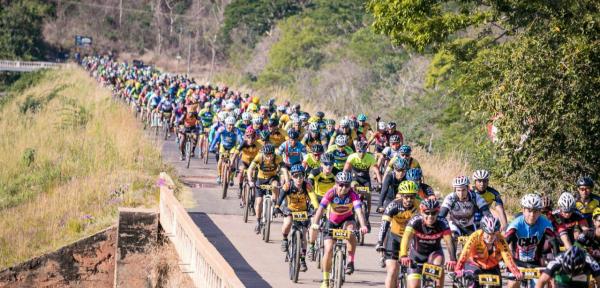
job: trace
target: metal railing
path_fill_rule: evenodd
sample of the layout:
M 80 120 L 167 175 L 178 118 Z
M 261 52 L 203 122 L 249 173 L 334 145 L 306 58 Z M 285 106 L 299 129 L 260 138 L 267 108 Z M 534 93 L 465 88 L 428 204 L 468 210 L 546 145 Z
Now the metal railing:
M 221 288 L 230 287 L 245 287 L 229 264 L 217 250 L 208 240 L 193 221 L 185 209 L 175 197 L 173 193 L 175 186 L 172 180 L 164 171 L 160 176 L 160 192 L 159 217 L 160 223 L 168 237 L 175 247 L 180 259 L 180 266 L 184 273 L 189 273 L 196 287 L 217 287 Z
M 6 71 L 27 72 L 32 71 L 40 69 L 50 69 L 59 67 L 64 64 L 58 63 L 49 62 L 27 61 L 18 61 L 4 60 L 0 60 L 0 71 Z

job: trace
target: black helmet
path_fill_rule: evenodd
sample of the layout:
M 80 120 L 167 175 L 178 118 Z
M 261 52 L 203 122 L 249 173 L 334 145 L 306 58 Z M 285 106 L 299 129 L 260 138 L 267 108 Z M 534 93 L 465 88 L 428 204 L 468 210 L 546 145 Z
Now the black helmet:
M 268 140 L 270 137 L 270 132 L 267 130 L 261 130 L 259 133 L 260 138 L 263 140 Z
M 262 147 L 261 152 L 264 154 L 273 154 L 275 150 L 275 147 L 271 144 L 267 143 L 269 144 L 266 144 Z
M 324 153 L 323 155 L 322 153 L 320 160 L 322 164 L 329 165 L 333 164 L 333 158 L 331 154 L 329 153 Z
M 420 210 L 423 214 L 423 212 L 432 211 L 439 211 L 440 209 L 440 205 L 438 201 L 434 199 L 424 199 L 420 204 Z
M 290 139 L 294 139 L 294 140 L 298 138 L 299 136 L 299 132 L 294 129 L 289 129 L 287 132 Z
M 268 125 L 272 127 L 280 125 L 279 124 L 279 120 L 276 118 L 270 118 L 268 121 Z
M 319 144 L 315 144 L 311 146 L 311 152 L 314 153 L 318 153 L 320 154 L 324 152 L 324 148 L 323 145 Z
M 570 275 L 575 275 L 580 274 L 583 270 L 585 266 L 586 262 L 586 254 L 584 250 L 576 246 L 572 246 L 562 255 L 563 259 L 562 263 L 562 267 L 565 272 Z
M 577 180 L 576 185 L 578 187 L 585 186 L 589 187 L 593 187 L 594 186 L 594 182 L 593 181 L 590 177 L 586 176 L 584 177 L 582 177 Z
M 317 111 L 315 115 L 319 118 L 323 118 L 325 115 L 325 113 L 321 111 Z
M 368 143 L 365 141 L 359 141 L 356 146 L 356 147 L 357 152 L 366 152 L 368 148 Z

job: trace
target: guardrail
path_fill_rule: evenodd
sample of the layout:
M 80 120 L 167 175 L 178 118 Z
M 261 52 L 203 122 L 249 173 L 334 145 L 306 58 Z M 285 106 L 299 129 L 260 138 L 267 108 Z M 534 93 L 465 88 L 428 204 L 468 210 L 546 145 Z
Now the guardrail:
M 231 287 L 245 287 L 229 264 L 203 234 L 193 221 L 179 201 L 175 197 L 173 193 L 175 186 L 173 180 L 164 172 L 160 174 L 160 189 L 159 220 L 166 234 L 174 245 L 181 261 L 180 266 L 185 273 L 189 273 L 196 287 L 216 287 L 220 288 Z
M 18 61 L 4 60 L 0 60 L 0 71 L 22 71 L 22 72 L 38 70 L 39 69 L 57 68 L 64 64 L 49 62 L 27 61 Z

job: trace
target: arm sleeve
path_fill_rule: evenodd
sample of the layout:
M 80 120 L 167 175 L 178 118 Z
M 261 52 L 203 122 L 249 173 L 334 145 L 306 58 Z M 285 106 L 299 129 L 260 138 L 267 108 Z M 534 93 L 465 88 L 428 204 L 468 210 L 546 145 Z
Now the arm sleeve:
M 508 269 L 510 271 L 514 274 L 516 273 L 518 269 L 510 251 L 510 249 L 506 241 L 503 236 L 498 236 L 497 244 L 497 248 L 501 251 L 501 256 L 503 260 L 503 261 Z
M 399 258 L 400 257 L 405 257 L 409 254 L 408 253 L 409 244 L 413 237 L 414 233 L 412 226 L 407 226 L 404 233 L 400 246 Z
M 281 191 L 278 199 L 276 205 L 279 206 L 282 204 L 285 198 L 288 194 L 290 190 L 291 189 L 284 190 L 286 189 L 282 189 L 282 191 Z
M 383 244 L 383 241 L 391 225 L 391 224 L 389 221 L 382 219 L 381 224 L 380 230 L 378 236 L 378 241 L 376 242 Z
M 379 206 L 382 207 L 384 206 L 384 202 L 387 197 L 388 192 L 390 184 L 390 180 L 393 175 L 389 175 L 385 176 L 382 184 L 381 193 L 380 191 L 381 195 L 379 201 Z
M 462 270 L 467 259 L 469 259 L 473 249 L 475 249 L 474 244 L 476 236 L 479 234 L 473 233 L 468 238 L 466 243 L 465 244 L 457 261 L 457 265 L 455 269 L 456 270 Z

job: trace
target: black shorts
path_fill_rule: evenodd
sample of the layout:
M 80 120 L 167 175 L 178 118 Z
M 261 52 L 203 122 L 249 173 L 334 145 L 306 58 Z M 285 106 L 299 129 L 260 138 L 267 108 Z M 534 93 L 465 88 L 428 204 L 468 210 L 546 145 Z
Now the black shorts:
M 366 175 L 367 176 L 354 173 L 353 174 L 353 182 L 359 183 L 358 184 L 358 186 L 366 186 L 370 187 L 371 185 L 371 180 L 369 175 L 368 174 Z
M 332 239 L 332 234 L 330 230 L 331 229 L 345 229 L 345 227 L 349 224 L 354 224 L 355 228 L 356 226 L 356 222 L 354 214 L 353 215 L 349 217 L 345 220 L 342 222 L 338 224 L 331 222 L 327 219 L 325 226 L 324 239 Z
M 247 163 L 241 160 L 240 161 L 239 160 L 240 164 L 239 166 L 243 168 L 242 170 L 247 170 L 249 168 L 250 164 L 251 163 Z
M 284 217 L 286 217 L 291 216 L 292 212 L 285 204 L 281 204 L 283 205 L 280 208 L 282 211 Z M 303 221 L 299 224 L 302 225 L 304 227 L 308 228 L 311 224 L 310 215 L 311 217 L 311 212 L 309 211 L 307 211 L 307 213 L 309 217 L 306 221 Z M 295 210 L 294 212 L 296 212 Z
M 260 185 L 264 185 L 266 184 L 271 185 L 273 181 L 279 181 L 279 180 L 278 176 L 273 176 L 273 177 L 266 179 L 257 179 L 255 183 L 255 197 L 263 197 L 267 192 L 267 190 L 261 189 L 260 190 Z
M 426 255 L 418 253 L 412 249 L 411 249 L 409 253 L 409 257 L 412 261 L 411 265 L 408 269 L 408 274 L 421 274 L 422 270 L 423 264 L 427 263 L 431 260 L 440 255 L 444 258 L 444 254 L 440 246 L 440 250 L 435 250 L 430 253 Z
M 499 267 L 496 267 L 492 269 L 483 269 L 481 268 L 471 261 L 467 261 L 464 266 L 464 274 L 467 275 L 471 275 L 473 280 L 478 282 L 478 275 L 483 274 L 490 274 L 499 276 L 500 284 L 499 288 L 500 287 L 502 287 L 502 281 L 501 272 Z
M 401 236 L 395 234 L 390 232 L 387 236 L 386 238 L 385 249 L 385 259 L 388 260 L 392 259 L 394 260 L 398 260 L 399 258 L 400 244 L 402 239 Z

